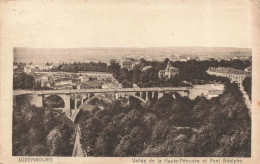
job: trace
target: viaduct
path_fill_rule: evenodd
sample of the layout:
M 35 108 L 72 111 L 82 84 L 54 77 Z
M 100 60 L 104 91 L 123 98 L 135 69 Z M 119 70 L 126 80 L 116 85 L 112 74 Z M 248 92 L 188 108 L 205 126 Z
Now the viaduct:
M 116 99 L 120 97 L 120 95 L 132 96 L 138 99 L 144 103 L 146 103 L 149 99 L 154 98 L 160 98 L 166 93 L 171 93 L 176 92 L 180 94 L 181 96 L 185 96 L 189 97 L 190 90 L 189 92 L 190 87 L 166 87 L 162 88 L 131 88 L 109 89 L 94 89 L 72 90 L 44 90 L 40 91 L 18 90 L 14 90 L 13 93 L 14 103 L 16 103 L 16 97 L 20 95 L 30 95 L 30 101 L 31 105 L 34 105 L 38 107 L 43 107 L 45 100 L 50 96 L 54 95 L 58 96 L 62 99 L 64 103 L 64 107 L 62 109 L 68 117 L 74 122 L 75 122 L 77 115 L 81 111 L 82 107 L 99 96 L 100 95 L 110 94 L 114 95 Z M 70 103 L 72 98 L 74 99 L 75 103 L 74 109 L 71 109 L 71 105 Z M 78 106 L 78 102 L 81 104 Z M 154 96 L 156 92 L 156 97 Z

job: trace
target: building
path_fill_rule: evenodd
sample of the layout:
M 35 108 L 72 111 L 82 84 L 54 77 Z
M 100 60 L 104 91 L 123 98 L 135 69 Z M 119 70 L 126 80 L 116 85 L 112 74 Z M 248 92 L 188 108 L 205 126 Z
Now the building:
M 179 74 L 179 69 L 172 66 L 171 65 L 170 61 L 169 61 L 165 69 L 164 70 L 160 70 L 158 73 L 158 75 L 160 79 L 163 78 L 169 79 L 169 78 L 173 77 L 178 74 Z
M 80 82 L 84 82 L 89 81 L 89 78 L 86 76 L 79 76 Z
M 85 82 L 83 82 L 81 83 L 78 85 L 77 84 L 77 89 L 89 89 L 94 87 Z
M 28 74 L 34 74 L 35 72 L 35 67 L 31 65 L 28 65 L 24 66 L 24 72 Z
M 125 68 L 129 70 L 132 69 L 133 69 L 134 65 L 134 63 L 131 59 L 125 58 L 127 59 L 122 59 L 120 64 L 121 66 L 121 68 Z
M 113 89 L 118 88 L 111 83 L 105 83 L 103 84 L 102 85 L 102 89 Z
M 18 65 L 13 65 L 13 70 L 18 69 Z
M 27 65 L 24 63 L 19 63 L 17 68 L 19 72 L 20 71 L 23 71 L 25 66 Z
M 239 87 L 241 85 L 245 77 L 250 76 L 251 76 L 251 72 L 247 72 L 246 70 L 241 70 L 230 68 L 224 67 L 220 67 L 216 68 L 210 67 L 207 71 L 208 74 L 213 75 L 229 78 L 231 82 L 235 82 L 238 83 Z
M 108 80 L 112 78 L 114 76 L 110 73 L 104 72 L 93 72 L 79 71 L 78 74 L 80 74 L 82 76 L 87 76 L 87 77 L 99 80 Z
M 54 80 L 57 80 L 65 77 L 65 75 L 61 73 L 57 72 L 58 73 L 53 73 L 52 76 Z
M 47 86 L 46 85 L 47 81 L 48 83 L 49 78 L 46 74 L 44 77 L 43 75 L 40 79 L 41 87 Z
M 74 85 L 58 85 L 60 86 L 55 86 L 54 89 L 59 90 L 63 90 L 72 89 L 76 89 L 76 86 Z
M 142 68 L 142 72 L 143 72 L 153 67 L 151 66 L 146 66 Z
M 187 57 L 183 57 L 183 56 L 179 58 L 179 61 L 183 61 L 184 62 L 188 61 L 188 58 Z
M 55 86 L 69 85 L 72 85 L 73 84 L 72 80 L 62 80 L 60 81 L 55 81 Z
M 114 64 L 119 63 L 116 59 L 110 59 L 110 65 Z
M 42 65 L 38 64 L 39 65 L 35 65 L 35 68 L 39 71 L 44 71 L 52 69 L 54 67 L 51 65 L 44 65 L 46 64 Z
M 245 71 L 251 73 L 252 71 L 252 66 L 245 68 Z
M 219 95 L 223 93 L 223 90 L 208 90 L 208 94 L 205 96 L 209 99 L 210 99 L 214 97 L 218 97 Z

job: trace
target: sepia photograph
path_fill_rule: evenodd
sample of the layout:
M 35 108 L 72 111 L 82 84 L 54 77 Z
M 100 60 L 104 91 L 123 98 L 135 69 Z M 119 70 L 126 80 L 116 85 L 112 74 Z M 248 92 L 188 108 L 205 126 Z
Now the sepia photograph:
M 255 21 L 260 1 L 232 0 L 207 0 L 139 1 L 75 0 L 39 0 L 34 1 L 18 0 L 1 2 L 1 65 L 1 97 L 1 132 L 6 128 L 8 134 L 1 139 L 0 150 L 1 155 L 7 158 L 0 163 L 64 163 L 105 163 L 148 163 L 246 163 L 251 160 L 260 162 L 256 155 L 259 151 L 259 129 L 257 125 L 260 114 L 253 110 L 259 108 L 257 92 L 259 62 L 255 40 L 257 27 Z
M 13 100 L 14 104 L 13 111 L 13 132 L 12 153 L 16 156 L 87 156 L 157 156 L 161 157 L 168 156 L 201 157 L 210 156 L 221 157 L 225 156 L 236 157 L 250 157 L 251 147 L 251 80 L 252 62 L 251 50 L 247 48 L 187 48 L 122 48 L 54 49 L 14 48 Z

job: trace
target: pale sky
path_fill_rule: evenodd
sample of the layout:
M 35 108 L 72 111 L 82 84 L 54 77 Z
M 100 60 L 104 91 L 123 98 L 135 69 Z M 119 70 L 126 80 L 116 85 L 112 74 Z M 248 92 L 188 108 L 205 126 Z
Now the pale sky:
M 71 0 L 61 1 L 57 0 L 33 1 L 26 0 L 17 2 L 13 1 L 4 5 L 2 27 L 2 35 L 5 40 L 15 47 L 57 48 L 97 47 L 188 47 L 193 46 L 216 47 L 240 47 L 251 48 L 251 17 L 249 0 L 173 0 L 169 1 L 165 0 L 149 0 L 145 1 L 135 0 L 125 0 L 95 1 L 91 0 L 87 1 Z

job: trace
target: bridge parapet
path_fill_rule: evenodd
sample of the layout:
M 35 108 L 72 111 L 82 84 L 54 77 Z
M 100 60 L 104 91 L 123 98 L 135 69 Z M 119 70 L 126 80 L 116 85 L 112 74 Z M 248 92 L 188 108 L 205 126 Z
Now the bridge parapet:
M 166 87 L 162 88 L 156 87 L 158 88 L 128 88 L 110 89 L 89 89 L 71 90 L 43 90 L 39 91 L 25 90 L 14 90 L 13 93 L 14 97 L 15 95 L 30 94 L 44 95 L 63 94 L 72 94 L 91 93 L 105 93 L 124 92 L 156 92 L 175 91 L 186 91 L 191 89 L 191 87 Z

